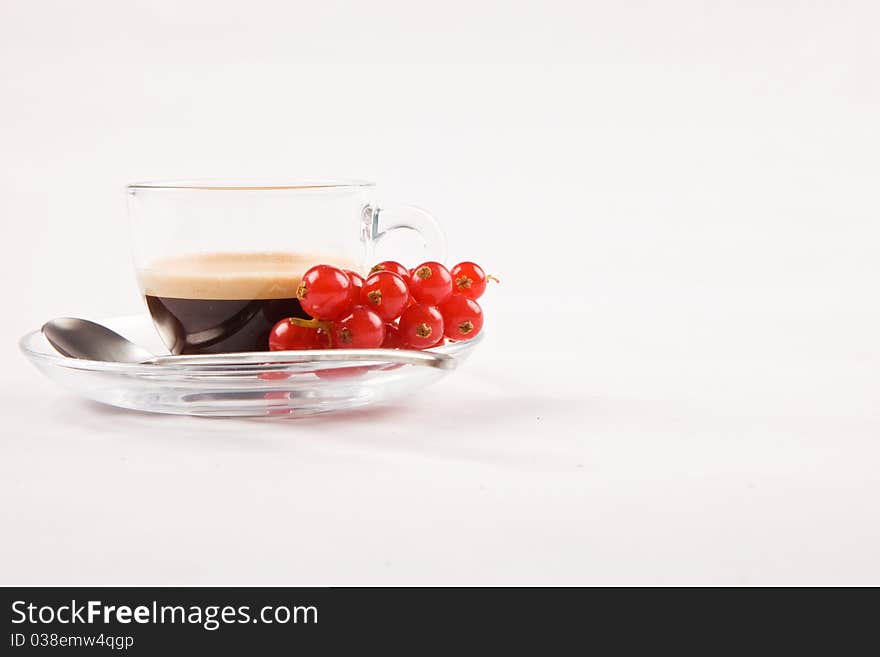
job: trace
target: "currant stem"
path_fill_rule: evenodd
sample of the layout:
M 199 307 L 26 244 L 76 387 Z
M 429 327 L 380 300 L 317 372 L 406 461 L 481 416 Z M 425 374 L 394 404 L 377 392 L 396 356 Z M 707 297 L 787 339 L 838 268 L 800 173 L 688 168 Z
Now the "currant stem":
M 287 320 L 293 325 L 306 328 L 322 329 L 329 332 L 332 326 L 332 322 L 313 319 L 308 320 L 294 317 L 292 317 Z

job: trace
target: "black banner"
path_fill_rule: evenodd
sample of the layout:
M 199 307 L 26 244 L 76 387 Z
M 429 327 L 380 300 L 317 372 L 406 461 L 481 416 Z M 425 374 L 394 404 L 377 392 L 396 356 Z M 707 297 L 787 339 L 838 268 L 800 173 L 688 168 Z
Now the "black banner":
M 440 649 L 468 654 L 479 648 L 493 653 L 502 647 L 540 654 L 566 654 L 604 645 L 626 653 L 661 647 L 695 647 L 713 654 L 715 647 L 753 649 L 758 636 L 762 647 L 787 651 L 806 638 L 813 648 L 822 645 L 823 634 L 830 639 L 828 647 L 838 650 L 873 626 L 867 607 L 847 616 L 846 634 L 833 633 L 833 620 L 844 608 L 841 591 L 834 591 L 835 604 L 817 602 L 814 591 L 681 590 L 641 589 L 287 588 L 32 588 L 0 588 L 5 632 L 0 641 L 0 654 L 102 654 L 149 655 L 226 653 L 253 654 L 260 650 L 279 653 L 335 654 L 365 651 L 415 655 Z

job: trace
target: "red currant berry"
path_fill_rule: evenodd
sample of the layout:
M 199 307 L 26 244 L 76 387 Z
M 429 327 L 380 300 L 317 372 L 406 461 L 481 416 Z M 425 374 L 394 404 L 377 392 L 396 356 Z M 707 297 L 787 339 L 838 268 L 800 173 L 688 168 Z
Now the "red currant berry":
M 414 269 L 409 281 L 410 293 L 420 304 L 438 305 L 448 299 L 453 294 L 453 282 L 449 271 L 442 264 L 435 262 L 425 262 Z
M 360 291 L 363 287 L 364 283 L 364 278 L 359 274 L 351 270 L 343 270 L 348 276 L 352 283 L 353 287 L 353 298 L 356 303 L 360 297 Z
M 332 346 L 331 342 L 332 338 L 332 332 L 328 329 L 318 329 L 318 344 L 317 349 L 330 349 Z
M 453 280 L 454 292 L 462 294 L 471 299 L 476 300 L 484 293 L 486 287 L 487 279 L 485 272 L 480 266 L 472 262 L 463 262 L 454 266 L 450 271 Z
M 393 323 L 389 323 L 385 325 L 385 338 L 382 344 L 382 348 L 396 349 L 406 347 L 400 335 L 399 329 L 397 325 Z
M 269 351 L 288 350 L 305 350 L 322 348 L 321 337 L 317 328 L 302 327 L 295 324 L 288 319 L 282 319 L 272 328 L 269 335 Z
M 385 338 L 385 324 L 377 313 L 365 306 L 358 306 L 352 308 L 351 313 L 341 320 L 334 323 L 334 346 L 338 348 L 377 348 L 381 346 Z
M 401 264 L 395 261 L 384 261 L 377 264 L 370 270 L 370 275 L 379 271 L 389 271 L 397 274 L 406 280 L 409 274 L 409 270 Z
M 365 281 L 360 298 L 360 303 L 368 307 L 378 314 L 385 322 L 389 322 L 399 317 L 408 303 L 409 297 L 409 289 L 403 278 L 396 274 L 389 271 L 382 270 L 372 274 Z
M 444 327 L 443 318 L 438 309 L 433 306 L 417 304 L 406 309 L 401 316 L 399 323 L 399 330 L 402 341 L 409 347 L 417 349 L 424 349 L 432 347 L 438 340 L 438 336 L 442 338 Z
M 335 320 L 349 313 L 353 302 L 353 284 L 348 275 L 341 269 L 328 265 L 318 265 L 308 270 L 303 276 L 297 295 L 302 307 L 311 317 L 321 320 Z
M 453 340 L 467 340 L 476 336 L 480 331 L 483 325 L 483 311 L 477 302 L 462 294 L 455 294 L 438 308 L 444 320 L 444 335 Z

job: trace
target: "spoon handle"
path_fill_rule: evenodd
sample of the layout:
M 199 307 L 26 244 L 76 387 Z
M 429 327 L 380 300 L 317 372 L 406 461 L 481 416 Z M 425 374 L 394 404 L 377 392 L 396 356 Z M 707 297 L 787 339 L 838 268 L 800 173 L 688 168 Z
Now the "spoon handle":
M 394 363 L 423 366 L 450 370 L 456 366 L 456 360 L 448 355 L 424 351 L 379 349 L 335 349 L 329 350 L 276 351 L 268 352 L 250 352 L 172 356 L 160 356 L 144 361 L 144 363 L 168 366 L 226 366 L 326 362 L 364 361 Z

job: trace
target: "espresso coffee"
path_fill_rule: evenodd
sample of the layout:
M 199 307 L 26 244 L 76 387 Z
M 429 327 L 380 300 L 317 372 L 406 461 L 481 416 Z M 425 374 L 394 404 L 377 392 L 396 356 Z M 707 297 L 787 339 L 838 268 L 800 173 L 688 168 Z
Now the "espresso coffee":
M 289 253 L 212 253 L 163 258 L 138 271 L 138 278 L 150 312 L 162 338 L 173 354 L 202 354 L 268 350 L 268 334 L 274 324 L 286 317 L 308 318 L 295 297 L 303 274 L 310 266 L 321 263 L 349 266 L 324 257 Z

